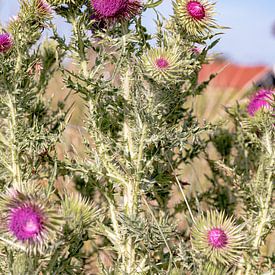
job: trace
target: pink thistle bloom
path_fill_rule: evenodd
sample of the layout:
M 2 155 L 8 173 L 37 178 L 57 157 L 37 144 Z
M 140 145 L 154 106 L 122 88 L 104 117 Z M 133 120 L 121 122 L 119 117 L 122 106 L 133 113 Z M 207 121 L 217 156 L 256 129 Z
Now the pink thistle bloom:
M 224 230 L 218 228 L 214 228 L 208 231 L 208 241 L 210 245 L 214 248 L 223 248 L 227 245 L 228 241 L 228 238 Z
M 187 3 L 187 10 L 190 16 L 194 18 L 194 19 L 201 20 L 205 18 L 206 14 L 204 6 L 201 3 L 197 1 L 191 1 Z
M 10 215 L 9 228 L 9 229 L 13 235 L 18 239 L 16 240 L 24 241 L 28 239 L 33 239 L 40 234 L 43 230 L 43 214 L 38 208 L 33 205 L 24 205 L 12 210 Z
M 27 252 L 34 254 L 38 252 L 41 253 L 47 247 L 49 243 L 55 240 L 59 231 L 62 227 L 63 221 L 58 209 L 51 202 L 38 187 L 27 187 L 30 189 L 25 191 L 26 187 L 20 185 L 19 190 L 13 188 L 9 189 L 5 192 L 0 194 L 0 209 L 1 213 L 0 218 L 0 234 L 7 234 L 11 237 L 13 241 L 19 244 L 25 248 Z
M 193 248 L 200 253 L 206 258 L 215 264 L 230 265 L 234 263 L 238 262 L 243 250 L 245 241 L 245 236 L 242 231 L 244 225 L 237 225 L 232 217 L 226 217 L 224 212 L 219 213 L 215 211 L 207 211 L 206 216 L 202 215 L 196 219 L 196 222 L 192 228 L 191 235 L 191 240 Z
M 192 53 L 196 55 L 199 55 L 201 53 L 201 49 L 195 46 L 195 47 L 191 49 Z
M 4 33 L 0 34 L 0 53 L 2 53 L 6 52 L 11 48 L 13 44 L 13 40 L 10 34 L 8 33 Z
M 97 18 L 101 20 L 109 22 L 126 21 L 130 19 L 140 13 L 141 8 L 141 4 L 140 0 L 111 0 L 113 1 L 107 0 L 91 0 L 91 4 L 94 10 L 95 14 L 95 18 Z
M 214 18 L 214 8 L 215 4 L 211 1 L 207 0 L 175 0 L 174 5 L 174 10 L 177 21 L 181 26 L 188 34 L 196 36 L 207 33 L 211 32 L 211 28 L 217 28 Z
M 45 16 L 51 16 L 53 12 L 52 8 L 51 7 L 47 2 L 46 0 L 37 0 L 37 7 L 40 13 L 41 13 Z
M 274 93 L 274 91 L 269 90 L 261 89 L 251 98 L 249 103 L 247 107 L 247 112 L 248 112 L 250 116 L 254 116 L 258 110 L 262 109 L 263 108 L 271 108 L 269 100 L 271 100 Z
M 158 58 L 157 58 L 155 62 L 156 65 L 158 69 L 163 70 L 161 69 L 166 69 L 169 65 L 169 64 L 168 60 L 162 57 Z

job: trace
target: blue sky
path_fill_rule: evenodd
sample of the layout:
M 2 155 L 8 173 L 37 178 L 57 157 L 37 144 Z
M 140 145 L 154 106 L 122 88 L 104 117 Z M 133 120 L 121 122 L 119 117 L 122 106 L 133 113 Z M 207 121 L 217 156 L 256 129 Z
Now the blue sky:
M 275 64 L 275 36 L 272 36 L 271 29 L 272 25 L 275 21 L 275 0 L 217 0 L 216 14 L 217 22 L 221 25 L 230 27 L 223 36 L 220 43 L 216 46 L 215 50 L 218 52 L 223 53 L 229 58 L 237 63 L 246 64 L 267 64 L 271 65 Z M 16 14 L 18 10 L 18 0 L 0 0 L 0 18 L 3 25 L 7 22 L 9 17 Z M 159 9 L 164 15 L 172 14 L 172 0 L 164 0 Z M 151 10 L 144 15 L 144 21 L 149 29 L 152 25 L 154 14 Z

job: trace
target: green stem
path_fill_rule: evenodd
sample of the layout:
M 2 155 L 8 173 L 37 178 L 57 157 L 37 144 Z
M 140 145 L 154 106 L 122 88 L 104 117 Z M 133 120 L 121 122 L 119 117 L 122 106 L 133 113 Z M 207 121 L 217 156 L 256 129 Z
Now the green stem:
M 83 75 L 86 79 L 89 77 L 88 66 L 85 53 L 85 47 L 79 31 L 79 29 L 77 25 L 76 18 L 73 18 L 72 21 L 72 25 L 74 34 L 76 38 L 78 45 L 78 53 L 80 60 L 80 68 Z
M 168 243 L 163 233 L 162 229 L 161 229 L 157 220 L 154 214 L 145 197 L 143 193 L 142 195 L 142 199 L 149 211 L 154 221 L 157 226 L 160 233 L 167 248 L 169 252 L 170 256 L 170 263 L 171 263 L 173 256 L 172 252 Z
M 10 94 L 7 94 L 8 100 L 8 105 L 10 112 L 9 130 L 10 134 L 10 138 L 11 146 L 10 145 L 11 151 L 12 171 L 13 182 L 15 182 L 18 184 L 22 183 L 21 182 L 21 176 L 19 162 L 18 149 L 17 151 L 16 142 L 15 130 L 16 128 L 16 109 L 15 111 L 13 100 Z
M 145 139 L 147 126 L 143 124 L 142 131 L 139 147 L 138 152 L 137 169 L 137 173 L 140 173 L 141 168 L 142 164 L 143 152 L 144 143 Z
M 124 201 L 125 215 L 131 219 L 134 219 L 137 214 L 139 183 L 134 179 L 129 180 L 124 188 Z M 132 274 L 135 268 L 136 264 L 136 257 L 135 246 L 132 238 L 128 237 L 126 241 L 125 249 L 124 262 L 124 266 L 126 274 Z M 125 107 L 125 118 L 123 128 L 124 139 L 126 144 L 125 150 L 126 152 L 126 157 L 129 156 L 131 161 L 134 161 L 135 157 L 135 152 L 134 147 L 131 130 L 129 126 L 129 122 L 127 116 L 127 110 Z M 126 102 L 130 101 L 130 90 L 131 92 L 130 83 L 130 69 L 127 69 L 124 79 L 123 84 L 124 98 Z
M 260 244 L 260 240 L 262 236 L 262 232 L 267 221 L 268 215 L 269 205 L 272 197 L 273 187 L 273 183 L 272 176 L 273 178 L 273 173 L 272 169 L 274 168 L 274 156 L 272 156 L 271 163 L 270 162 L 271 171 L 269 174 L 267 182 L 268 182 L 268 186 L 266 198 L 264 206 L 262 210 L 261 219 L 261 220 L 258 226 L 256 236 L 253 243 L 253 248 L 256 249 L 257 249 Z
M 253 250 L 257 250 L 259 247 L 261 242 L 262 234 L 265 225 L 268 220 L 268 215 L 269 205 L 272 198 L 273 188 L 273 183 L 274 183 L 272 179 L 273 175 L 274 159 L 274 154 L 271 158 L 270 166 L 271 170 L 268 176 L 267 183 L 268 183 L 267 190 L 267 194 L 265 197 L 265 202 L 263 207 L 259 213 L 260 218 L 261 216 L 260 222 L 257 227 L 256 235 L 253 244 Z M 246 265 L 245 271 L 245 275 L 247 275 L 251 274 L 252 265 L 251 262 L 247 262 Z M 237 271 L 236 275 L 241 275 L 243 270 L 241 266 Z M 245 263 L 244 258 L 243 259 L 242 257 L 241 262 Z

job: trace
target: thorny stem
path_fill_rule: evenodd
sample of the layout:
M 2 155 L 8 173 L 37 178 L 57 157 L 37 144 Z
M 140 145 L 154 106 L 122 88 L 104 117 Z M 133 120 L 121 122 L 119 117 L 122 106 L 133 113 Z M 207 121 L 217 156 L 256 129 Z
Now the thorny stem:
M 127 152 L 130 156 L 131 160 L 133 160 L 134 154 L 132 138 L 132 135 L 128 123 L 129 125 L 129 123 L 126 115 L 127 111 L 125 108 L 125 119 L 123 129 L 124 134 L 124 138 L 126 142 L 126 154 Z M 124 98 L 126 102 L 129 101 L 130 97 L 130 74 L 129 69 L 128 69 L 125 76 L 123 86 L 124 94 Z
M 0 240 L 9 245 L 16 248 L 21 250 L 26 251 L 25 247 L 9 240 L 2 237 L 0 237 Z
M 263 207 L 259 213 L 259 216 L 261 216 L 261 219 L 259 224 L 258 225 L 257 229 L 256 236 L 253 243 L 253 248 L 254 250 L 258 249 L 259 246 L 261 241 L 262 233 L 263 230 L 268 218 L 268 214 L 269 206 L 272 196 L 273 188 L 273 183 L 274 183 L 272 179 L 273 175 L 274 159 L 275 159 L 274 154 L 271 158 L 271 161 L 270 166 L 271 170 L 269 173 L 269 175 L 267 181 L 268 185 L 266 199 Z M 250 262 L 248 262 L 247 265 L 245 275 L 249 275 L 252 267 Z
M 273 175 L 273 169 L 275 157 L 274 154 L 271 156 L 271 160 L 270 164 L 271 170 L 268 176 L 267 182 L 268 184 L 267 189 L 267 193 L 266 198 L 262 211 L 259 211 L 259 216 L 261 216 L 261 220 L 259 224 L 258 225 L 256 235 L 253 244 L 253 250 L 257 250 L 260 244 L 260 241 L 262 236 L 262 232 L 267 221 L 268 217 L 269 204 L 271 200 L 272 196 L 273 188 L 273 183 L 274 183 L 272 179 Z M 244 257 L 243 259 L 242 257 L 240 266 L 236 274 L 236 275 L 240 275 L 242 274 L 243 266 L 245 263 Z M 246 266 L 245 275 L 247 275 L 251 274 L 251 269 L 252 267 L 251 262 L 247 262 Z
M 143 150 L 144 142 L 146 134 L 146 128 L 147 128 L 145 124 L 144 124 L 142 128 L 142 132 L 140 141 L 138 153 L 137 168 L 137 173 L 140 173 L 142 161 L 143 154 Z
M 125 213 L 131 220 L 135 217 L 137 212 L 138 196 L 138 183 L 135 179 L 131 179 L 127 184 L 124 189 L 124 201 Z M 126 241 L 125 250 L 126 254 L 125 255 L 125 270 L 127 274 L 131 274 L 133 269 L 135 265 L 135 249 L 133 240 L 130 236 Z M 123 129 L 124 138 L 126 145 L 125 151 L 129 156 L 131 161 L 133 161 L 135 152 L 134 151 L 131 130 L 129 126 L 129 122 L 127 116 L 127 111 L 125 108 L 125 119 Z M 126 75 L 125 75 L 123 84 L 124 98 L 127 103 L 130 99 L 130 69 L 127 69 Z
M 19 159 L 18 152 L 16 146 L 16 139 L 14 129 L 15 131 L 16 125 L 16 112 L 12 98 L 10 94 L 7 94 L 8 100 L 8 106 L 10 111 L 10 115 L 9 128 L 10 132 L 11 152 L 12 168 L 13 180 L 18 184 L 22 183 L 21 182 L 21 175 L 20 171 L 19 162 L 18 157 Z
M 72 21 L 73 31 L 77 40 L 78 46 L 78 52 L 80 60 L 80 66 L 82 73 L 85 78 L 87 78 L 89 77 L 88 66 L 85 54 L 85 48 L 83 42 L 82 38 L 81 40 L 81 34 L 80 36 L 79 31 L 75 17 Z
M 158 228 L 161 235 L 168 250 L 170 255 L 170 263 L 173 257 L 173 255 L 168 243 L 167 242 L 167 241 L 163 233 L 162 229 L 161 229 L 157 220 L 154 214 L 145 197 L 144 198 L 144 194 L 142 194 L 142 200 L 143 200 L 151 215 Z
M 256 249 L 259 245 L 262 234 L 263 229 L 265 224 L 267 221 L 269 206 L 269 204 L 271 200 L 273 188 L 273 182 L 272 178 L 273 174 L 273 171 L 271 170 L 270 174 L 269 172 L 268 181 L 267 179 L 268 185 L 267 194 L 264 206 L 262 210 L 263 210 L 261 217 L 261 221 L 258 227 L 255 239 L 253 243 L 253 248 Z M 270 165 L 271 169 L 273 169 L 274 165 L 274 161 L 275 157 L 273 155 L 271 161 Z

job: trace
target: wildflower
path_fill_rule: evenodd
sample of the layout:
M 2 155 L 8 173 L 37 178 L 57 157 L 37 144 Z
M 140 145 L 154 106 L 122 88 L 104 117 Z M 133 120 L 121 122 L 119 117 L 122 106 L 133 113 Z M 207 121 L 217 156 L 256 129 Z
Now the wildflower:
M 206 217 L 202 216 L 198 218 L 196 223 L 192 229 L 191 238 L 192 243 L 193 247 L 201 253 L 212 262 L 216 264 L 223 264 L 228 265 L 234 262 L 238 261 L 240 255 L 242 251 L 243 245 L 244 236 L 241 232 L 243 226 L 236 226 L 233 218 L 226 218 L 224 213 L 219 213 L 212 211 L 208 211 Z
M 8 51 L 10 48 L 11 50 L 11 48 L 13 44 L 13 40 L 10 34 L 8 33 L 4 33 L 0 34 L 0 53 L 4 53 Z
M 39 12 L 39 14 L 45 18 L 51 18 L 53 11 L 49 3 L 45 0 L 37 0 L 36 4 L 38 12 Z
M 140 0 L 112 0 L 114 1 L 106 0 L 91 0 L 91 5 L 95 13 L 95 18 L 111 23 L 114 23 L 120 21 L 125 21 L 129 20 L 133 17 L 140 13 L 141 8 L 141 4 Z
M 159 83 L 161 82 L 165 82 L 173 80 L 176 80 L 180 72 L 181 60 L 178 48 L 174 47 L 169 49 L 161 48 L 152 49 L 147 52 L 143 57 L 143 65 L 146 72 L 148 76 L 153 80 Z
M 206 0 L 177 0 L 174 3 L 174 11 L 177 19 L 179 23 L 189 35 L 196 35 L 203 34 L 208 31 L 213 27 L 215 27 L 215 23 L 213 17 L 214 11 L 214 4 L 209 2 Z
M 31 194 L 14 189 L 10 189 L 0 197 L 1 218 L 1 233 L 6 233 L 12 238 L 14 242 L 24 247 L 27 252 L 35 254 L 42 251 L 46 248 L 48 243 L 54 239 L 58 230 L 62 223 L 62 220 L 53 206 L 49 202 L 49 201 L 36 191 Z
M 254 116 L 258 110 L 263 109 L 261 108 L 266 108 L 270 109 L 271 107 L 271 105 L 269 101 L 272 99 L 272 95 L 274 94 L 274 91 L 269 90 L 261 89 L 251 98 L 249 103 L 247 107 L 247 111 L 250 116 Z
M 200 55 L 202 51 L 200 48 L 195 46 L 196 47 L 194 47 L 191 49 L 192 53 L 196 56 Z

